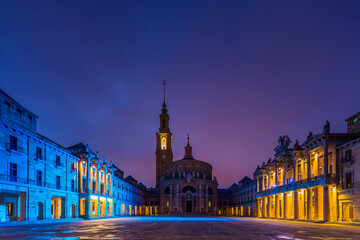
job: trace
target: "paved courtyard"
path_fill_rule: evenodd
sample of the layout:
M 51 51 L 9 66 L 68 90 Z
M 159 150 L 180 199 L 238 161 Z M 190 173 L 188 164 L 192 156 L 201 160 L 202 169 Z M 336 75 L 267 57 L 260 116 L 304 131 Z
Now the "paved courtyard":
M 282 221 L 274 221 L 258 219 L 236 218 L 206 217 L 129 217 L 125 218 L 107 219 L 85 221 L 76 221 L 56 223 L 37 224 L 28 224 L 20 226 L 0 227 L 0 239 L 252 239 L 345 239 L 360 239 L 360 227 L 326 224 L 318 224 L 298 222 Z

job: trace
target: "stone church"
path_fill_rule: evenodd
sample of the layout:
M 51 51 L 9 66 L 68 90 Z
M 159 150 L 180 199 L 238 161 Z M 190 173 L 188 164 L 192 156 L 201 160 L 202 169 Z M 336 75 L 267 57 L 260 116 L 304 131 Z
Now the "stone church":
M 179 160 L 173 161 L 172 146 L 173 137 L 169 127 L 169 116 L 167 112 L 166 104 L 164 100 L 160 116 L 160 126 L 159 130 L 156 134 L 156 186 L 159 192 L 160 202 L 160 214 L 174 214 L 178 213 L 203 214 L 216 214 L 217 206 L 217 192 L 218 184 L 216 178 L 212 176 L 212 167 L 209 163 L 195 159 L 192 155 L 192 148 L 189 141 L 189 136 L 187 139 L 188 141 L 185 147 L 185 154 L 183 158 Z

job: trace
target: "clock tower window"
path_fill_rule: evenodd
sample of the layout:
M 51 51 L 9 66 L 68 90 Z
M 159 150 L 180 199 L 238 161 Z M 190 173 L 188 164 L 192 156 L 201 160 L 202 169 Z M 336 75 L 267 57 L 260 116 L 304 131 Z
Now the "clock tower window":
M 161 142 L 161 148 L 162 150 L 166 150 L 166 137 L 162 137 Z

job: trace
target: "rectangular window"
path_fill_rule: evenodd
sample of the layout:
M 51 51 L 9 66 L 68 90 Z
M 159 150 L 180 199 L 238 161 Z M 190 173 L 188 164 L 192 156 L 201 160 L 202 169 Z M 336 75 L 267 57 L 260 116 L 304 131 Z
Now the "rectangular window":
M 101 194 L 104 194 L 104 184 L 101 184 L 101 190 L 100 188 Z
M 95 193 L 96 189 L 96 181 L 93 181 L 92 184 L 92 192 Z
M 82 168 L 83 172 L 83 175 L 86 175 L 86 164 L 84 163 Z
M 346 172 L 345 179 L 345 188 L 352 188 L 353 186 L 352 172 L 348 172 L 347 174 Z
M 345 161 L 347 162 L 351 161 L 352 153 L 351 149 L 346 151 L 345 152 Z
M 11 107 L 11 103 L 7 101 L 4 101 L 4 102 L 7 107 Z
M 56 167 L 60 166 L 60 156 L 56 155 L 55 165 Z
M 82 181 L 82 192 L 85 193 L 87 182 L 86 178 L 83 178 Z
M 6 210 L 7 216 L 14 216 L 14 203 L 6 203 Z
M 73 162 L 71 162 L 71 170 L 72 172 L 76 172 L 75 167 L 75 163 Z
M 17 151 L 17 138 L 11 135 L 10 136 L 10 149 L 13 150 Z
M 56 176 L 56 189 L 60 189 L 60 176 Z
M 37 181 L 37 186 L 42 186 L 42 171 L 38 170 L 37 171 L 37 179 L 36 177 Z
M 36 147 L 36 159 L 38 160 L 42 160 L 42 148 L 38 147 Z
M 75 180 L 71 180 L 71 191 L 74 192 L 75 192 Z
M 163 128 L 166 128 L 166 119 L 163 119 L 162 126 L 163 124 Z
M 16 182 L 17 180 L 17 174 L 18 176 L 17 169 L 17 164 L 15 163 L 10 163 L 10 179 L 8 180 Z
M 21 110 L 23 109 L 17 108 L 17 112 L 20 114 L 22 114 L 23 111 Z

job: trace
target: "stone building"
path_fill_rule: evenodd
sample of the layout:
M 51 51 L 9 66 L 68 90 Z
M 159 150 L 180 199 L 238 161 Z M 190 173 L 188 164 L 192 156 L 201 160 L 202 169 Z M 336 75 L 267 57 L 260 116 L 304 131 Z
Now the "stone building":
M 279 145 L 275 149 L 275 156 L 257 168 L 254 174 L 257 180 L 257 215 L 260 217 L 294 219 L 321 221 L 359 220 L 359 204 L 357 200 L 359 192 L 355 182 L 360 175 L 357 168 L 360 164 L 355 161 L 359 155 L 359 128 L 348 125 L 355 123 L 350 119 L 357 119 L 358 114 L 347 120 L 349 133 L 330 133 L 330 125 L 327 120 L 322 133 L 314 135 L 310 132 L 306 140 L 300 145 L 297 140 L 293 148 L 289 148 L 291 140 L 286 136 L 281 136 L 278 141 Z
M 72 218 L 92 218 L 144 214 L 140 209 L 144 206 L 144 198 L 145 186 L 139 183 L 129 183 L 123 179 L 123 172 L 112 163 L 104 158 L 100 159 L 98 153 L 94 153 L 88 146 L 81 143 L 66 148 L 42 135 L 37 132 L 37 116 L 25 108 L 0 89 L 0 218 L 0 222 L 22 220 L 38 220 Z
M 78 181 L 78 173 L 74 170 L 79 159 L 72 155 L 70 151 L 51 140 L 37 133 L 37 121 L 38 117 L 33 113 L 25 108 L 0 89 L 0 204 L 0 222 L 18 220 L 34 220 L 68 218 L 79 216 L 79 194 L 77 185 Z
M 156 135 L 156 185 L 158 190 L 159 202 L 160 206 L 154 206 L 160 208 L 160 214 L 185 213 L 197 213 L 216 214 L 217 204 L 217 183 L 216 178 L 212 176 L 212 166 L 206 162 L 194 159 L 192 155 L 192 148 L 189 142 L 189 136 L 187 145 L 185 148 L 185 156 L 182 160 L 173 161 L 172 146 L 173 138 L 169 126 L 169 117 L 166 106 L 164 101 L 160 118 L 160 126 L 159 131 Z
M 174 213 L 197 213 L 216 214 L 217 204 L 217 182 L 215 177 L 212 177 L 212 166 L 205 162 L 193 158 L 192 153 L 192 148 L 190 145 L 188 137 L 188 142 L 185 148 L 185 154 L 184 158 L 167 164 L 164 168 L 164 174 L 161 178 L 159 183 L 160 199 L 161 204 L 160 209 L 161 213 L 165 214 Z

